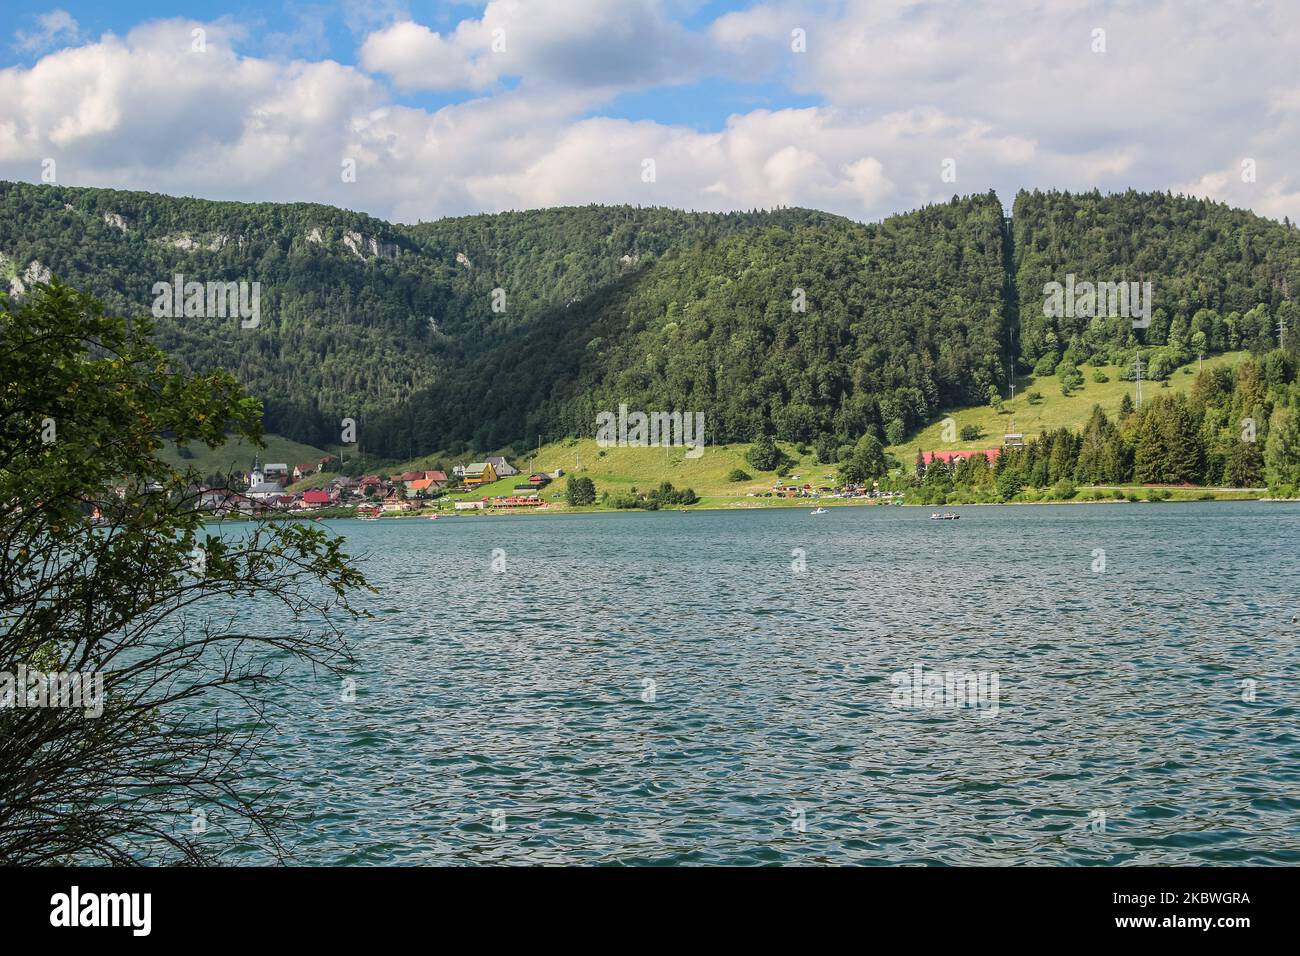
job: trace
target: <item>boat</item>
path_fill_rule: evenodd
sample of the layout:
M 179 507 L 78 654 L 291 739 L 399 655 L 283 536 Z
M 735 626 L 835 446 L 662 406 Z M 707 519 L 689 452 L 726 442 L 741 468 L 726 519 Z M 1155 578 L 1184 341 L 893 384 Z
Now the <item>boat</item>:
M 818 507 L 810 514 L 815 515 L 819 515 L 828 513 L 827 509 L 821 507 Z
M 930 516 L 930 520 L 956 520 L 960 518 L 959 514 L 948 512 L 943 513 L 932 513 Z
M 432 514 L 427 516 L 427 520 L 431 520 L 431 521 L 439 519 L 439 514 Z

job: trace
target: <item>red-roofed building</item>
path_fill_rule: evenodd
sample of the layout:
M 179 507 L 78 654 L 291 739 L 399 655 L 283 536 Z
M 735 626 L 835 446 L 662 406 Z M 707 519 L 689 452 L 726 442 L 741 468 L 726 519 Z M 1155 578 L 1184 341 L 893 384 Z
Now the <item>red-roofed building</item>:
M 493 498 L 490 503 L 494 507 L 533 507 L 542 506 L 544 503 L 538 495 L 530 495 L 499 497 Z
M 923 461 L 928 465 L 936 458 L 950 465 L 959 464 L 978 454 L 983 454 L 990 463 L 994 461 L 1000 456 L 1001 448 L 991 448 L 989 449 L 923 452 Z
M 334 505 L 337 501 L 337 497 L 326 490 L 314 489 L 304 492 L 302 496 L 303 503 L 310 507 L 321 507 Z

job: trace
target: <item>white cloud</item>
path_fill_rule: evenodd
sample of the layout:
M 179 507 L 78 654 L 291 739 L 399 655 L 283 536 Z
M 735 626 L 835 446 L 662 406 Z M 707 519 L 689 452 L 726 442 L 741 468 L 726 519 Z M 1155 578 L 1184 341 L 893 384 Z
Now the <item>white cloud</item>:
M 381 103 L 382 91 L 375 81 L 352 68 L 330 62 L 281 64 L 238 56 L 223 42 L 221 30 L 208 26 L 206 52 L 191 52 L 191 22 L 165 21 L 134 30 L 124 38 L 108 35 L 98 42 L 48 55 L 31 67 L 0 70 L 0 176 L 34 179 L 33 168 L 44 157 L 56 158 L 61 175 L 70 182 L 208 195 L 266 198 L 282 187 L 293 197 L 325 179 L 324 166 L 337 170 L 352 118 Z M 238 192 L 246 184 L 254 195 Z
M 360 50 L 360 63 L 367 71 L 388 73 L 399 88 L 405 90 L 430 89 L 481 89 L 495 82 L 496 76 L 489 63 L 478 63 L 482 52 L 457 37 L 446 38 L 424 26 L 408 20 L 395 23 L 368 36 Z
M 709 42 L 667 18 L 656 0 L 510 0 L 492 0 L 479 19 L 463 20 L 446 36 L 410 20 L 399 21 L 369 35 L 361 48 L 360 63 L 369 71 L 388 74 L 404 90 L 486 89 L 505 77 L 518 77 L 529 87 L 580 87 L 605 93 L 657 84 L 682 82 L 700 76 L 711 67 Z
M 25 53 L 37 53 L 46 51 L 61 43 L 76 42 L 80 35 L 80 30 L 77 22 L 67 11 L 57 9 L 35 17 L 40 29 L 34 32 L 19 31 L 15 33 L 13 46 L 18 50 Z

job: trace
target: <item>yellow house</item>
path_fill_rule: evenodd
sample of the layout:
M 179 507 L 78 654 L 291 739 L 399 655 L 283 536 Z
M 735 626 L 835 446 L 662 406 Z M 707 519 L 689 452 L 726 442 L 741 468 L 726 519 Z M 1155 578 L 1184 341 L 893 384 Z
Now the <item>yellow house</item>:
M 495 482 L 498 478 L 491 462 L 479 462 L 465 465 L 463 480 L 464 484 L 469 487 L 474 487 Z

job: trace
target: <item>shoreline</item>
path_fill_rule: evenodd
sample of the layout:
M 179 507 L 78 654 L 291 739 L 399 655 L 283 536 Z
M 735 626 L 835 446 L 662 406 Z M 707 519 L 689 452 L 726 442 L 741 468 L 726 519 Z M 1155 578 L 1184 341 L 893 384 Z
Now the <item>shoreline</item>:
M 919 509 L 946 510 L 976 507 L 1004 507 L 1064 505 L 1205 504 L 1229 502 L 1300 503 L 1300 498 L 1251 497 L 1233 494 L 1234 489 L 1219 489 L 1225 496 L 1152 499 L 1108 496 L 1100 499 L 1057 499 L 1036 501 L 978 502 L 931 504 L 869 500 L 786 499 L 796 504 L 753 503 L 751 499 L 738 499 L 734 502 L 720 503 L 713 502 L 656 509 L 599 507 L 544 507 L 533 509 L 514 509 L 459 511 L 428 509 L 410 513 L 381 515 L 376 520 L 427 520 L 436 515 L 438 520 L 451 519 L 500 518 L 518 515 L 540 515 L 549 516 L 587 514 L 656 513 L 662 514 L 725 511 L 783 510 L 827 508 L 893 507 Z M 322 521 L 361 520 L 356 514 L 321 514 L 313 512 L 290 512 L 253 516 L 212 516 L 204 521 L 254 521 L 260 518 L 272 520 Z M 1178 489 L 1189 493 L 1197 489 Z M 1154 487 L 1146 490 L 1171 490 Z

